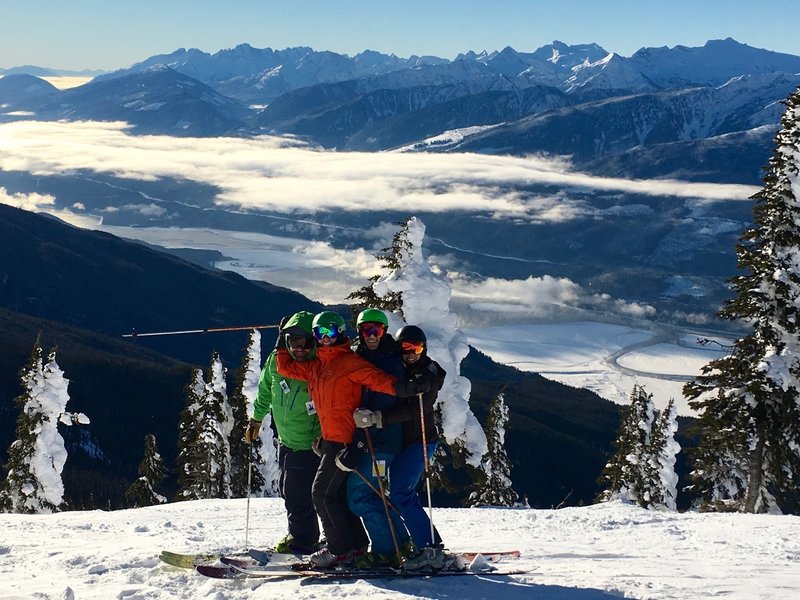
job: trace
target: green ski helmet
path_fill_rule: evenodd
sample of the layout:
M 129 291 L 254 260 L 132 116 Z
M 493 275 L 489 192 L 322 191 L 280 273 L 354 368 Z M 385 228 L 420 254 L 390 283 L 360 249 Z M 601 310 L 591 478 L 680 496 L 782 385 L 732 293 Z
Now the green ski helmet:
M 324 337 L 337 338 L 345 332 L 346 328 L 344 320 L 339 314 L 332 311 L 325 311 L 316 315 L 313 320 L 312 325 L 313 332 L 315 337 L 320 340 Z
M 387 329 L 389 324 L 386 314 L 381 310 L 374 308 L 367 308 L 359 313 L 357 317 L 356 324 L 357 327 L 366 322 L 382 323 Z

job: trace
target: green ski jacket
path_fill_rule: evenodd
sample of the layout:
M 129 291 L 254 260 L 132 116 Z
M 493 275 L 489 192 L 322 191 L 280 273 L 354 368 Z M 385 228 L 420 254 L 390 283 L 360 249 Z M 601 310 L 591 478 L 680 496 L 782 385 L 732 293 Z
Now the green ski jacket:
M 314 440 L 321 436 L 319 421 L 309 395 L 306 382 L 285 377 L 278 373 L 276 359 L 277 351 L 273 351 L 268 357 L 260 377 L 257 397 L 254 403 L 254 420 L 261 421 L 271 411 L 274 424 L 281 444 L 293 450 L 310 450 Z

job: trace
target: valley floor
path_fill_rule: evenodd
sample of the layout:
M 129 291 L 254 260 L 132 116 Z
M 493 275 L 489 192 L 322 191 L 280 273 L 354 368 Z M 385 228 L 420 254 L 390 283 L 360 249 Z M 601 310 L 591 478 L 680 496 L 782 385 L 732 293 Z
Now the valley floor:
M 529 371 L 574 387 L 590 389 L 602 397 L 621 404 L 627 404 L 634 384 L 639 384 L 654 396 L 656 408 L 662 409 L 672 397 L 680 415 L 694 415 L 681 393 L 683 385 L 701 372 L 701 368 L 710 361 L 721 356 L 725 345 L 732 343 L 730 339 L 710 336 L 701 332 L 653 327 L 647 329 L 585 321 L 557 323 L 521 324 L 465 330 L 469 343 L 498 362 Z

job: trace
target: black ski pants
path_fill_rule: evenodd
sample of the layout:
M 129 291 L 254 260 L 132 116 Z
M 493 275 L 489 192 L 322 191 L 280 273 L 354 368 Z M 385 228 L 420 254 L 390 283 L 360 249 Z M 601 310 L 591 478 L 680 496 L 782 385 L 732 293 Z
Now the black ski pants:
M 281 444 L 278 449 L 278 457 L 280 474 L 279 483 L 279 492 L 284 501 L 288 522 L 288 531 L 298 545 L 313 547 L 319 540 L 319 526 L 317 516 L 312 499 L 312 486 L 320 461 L 319 457 L 311 450 L 294 450 Z
M 337 454 L 346 444 L 323 440 L 321 445 L 322 455 L 312 489 L 313 502 L 322 524 L 323 532 L 327 541 L 329 551 L 335 555 L 340 555 L 355 549 L 366 548 L 370 542 L 361 520 L 349 510 L 346 493 L 346 483 L 349 473 L 338 468 L 334 462 Z

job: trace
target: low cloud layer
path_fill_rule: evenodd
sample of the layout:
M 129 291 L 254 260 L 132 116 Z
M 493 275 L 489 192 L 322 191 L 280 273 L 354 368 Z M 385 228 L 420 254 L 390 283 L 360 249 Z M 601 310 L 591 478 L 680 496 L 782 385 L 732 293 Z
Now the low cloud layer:
M 490 277 L 475 281 L 468 281 L 451 274 L 450 276 L 454 297 L 468 302 L 473 309 L 506 312 L 520 312 L 543 316 L 551 314 L 554 308 L 585 308 L 638 318 L 652 317 L 656 312 L 653 307 L 612 298 L 607 294 L 591 293 L 569 279 L 548 276 L 509 280 Z
M 564 190 L 544 197 L 518 191 L 535 184 L 547 184 L 562 189 L 598 190 L 610 193 L 630 192 L 650 196 L 670 196 L 711 200 L 745 200 L 758 189 L 752 186 L 694 183 L 664 180 L 628 180 L 597 177 L 571 172 L 563 160 L 466 154 L 352 153 L 324 151 L 306 146 L 295 139 L 264 136 L 256 138 L 187 138 L 130 135 L 125 123 L 73 122 L 26 122 L 0 124 L 0 169 L 45 175 L 85 170 L 144 181 L 171 176 L 215 185 L 221 190 L 216 200 L 220 205 L 278 212 L 388 210 L 419 213 L 474 211 L 534 221 L 562 221 L 583 217 L 591 210 Z
M 52 195 L 34 193 L 30 194 L 14 193 L 9 193 L 6 188 L 0 186 L 0 203 L 26 210 L 35 212 L 47 209 L 55 204 L 55 199 Z

